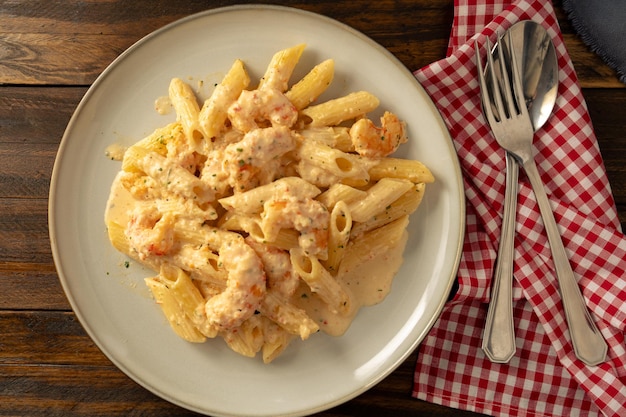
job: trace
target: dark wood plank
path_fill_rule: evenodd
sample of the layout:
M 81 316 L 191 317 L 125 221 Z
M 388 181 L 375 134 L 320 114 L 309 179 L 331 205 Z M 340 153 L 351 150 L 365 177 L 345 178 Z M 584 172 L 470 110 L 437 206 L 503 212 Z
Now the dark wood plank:
M 18 311 L 14 312 L 0 312 L 0 332 L 3 336 L 0 346 L 0 411 L 2 415 L 46 415 L 81 416 L 85 413 L 104 412 L 108 416 L 128 416 L 130 412 L 140 412 L 152 416 L 185 416 L 194 414 L 161 400 L 131 380 L 115 367 L 100 351 L 88 337 L 72 312 L 40 312 Z M 393 374 L 354 401 L 315 415 L 328 417 L 335 416 L 423 416 L 425 412 L 439 410 L 438 406 L 411 398 L 412 378 L 417 353 L 413 353 Z M 474 414 L 445 408 L 442 416 L 469 416 Z
M 0 143 L 0 165 L 2 169 L 0 173 L 0 198 L 22 198 L 26 199 L 39 198 L 46 198 L 48 194 L 52 169 L 58 146 L 54 144 L 30 144 L 8 145 Z
M 171 416 L 188 417 L 199 415 L 183 409 L 158 398 L 136 384 L 113 366 L 87 366 L 81 367 L 57 365 L 48 366 L 34 365 L 10 365 L 0 364 L 0 414 L 4 416 L 55 417 L 80 417 L 84 416 L 121 417 L 139 416 L 162 417 Z
M 68 84 L 89 85 L 111 61 L 140 38 L 165 25 L 190 14 L 217 7 L 246 3 L 265 3 L 261 1 L 220 1 L 207 5 L 197 1 L 183 6 L 180 2 L 158 1 L 148 8 L 131 5 L 121 0 L 95 2 L 88 7 L 82 1 L 30 1 L 31 7 L 24 7 L 21 2 L 6 2 L 0 5 L 0 14 L 3 18 L 3 27 L 0 33 L 0 45 L 5 53 L 0 64 L 0 84 Z M 373 6 L 368 2 L 317 2 L 314 6 L 308 2 L 284 1 L 280 4 L 312 11 L 318 11 L 360 30 L 390 50 L 411 70 L 415 70 L 444 56 L 453 15 L 452 0 L 418 0 L 406 1 L 379 1 Z M 580 40 L 557 1 L 556 6 L 565 40 L 582 84 L 587 87 L 624 88 L 623 84 L 618 81 L 614 71 L 609 68 Z M 368 6 L 365 13 L 364 4 Z
M 65 129 L 76 107 L 87 90 L 85 87 L 52 87 L 38 88 L 17 86 L 0 86 L 0 145 L 13 144 L 37 144 L 58 145 Z
M 0 347 L 0 364 L 51 365 L 112 366 L 111 362 L 104 356 L 87 335 L 73 313 L 53 311 L 45 312 L 19 311 L 1 311 L 0 316 L 0 333 L 3 337 Z
M 623 230 L 626 230 L 626 137 L 624 133 L 624 120 L 626 116 L 626 89 L 584 89 L 584 94 L 606 168 L 608 177 L 617 206 Z
M 199 2 L 181 7 L 180 2 L 160 1 L 149 7 L 134 7 L 120 0 L 94 3 L 87 7 L 84 2 L 74 0 L 70 1 L 32 1 L 32 7 L 27 8 L 19 3 L 6 3 L 0 6 L 0 13 L 3 17 L 3 28 L 0 34 L 0 47 L 6 52 L 0 64 L 0 83 L 11 84 L 65 84 L 86 85 L 91 83 L 113 59 L 139 39 L 157 29 L 184 16 L 210 8 L 243 3 L 266 3 L 262 1 L 229 1 L 215 2 L 208 7 Z M 287 1 L 282 4 L 310 10 L 324 10 L 325 14 L 361 30 L 388 48 L 412 70 L 416 69 L 439 58 L 445 50 L 452 15 L 449 1 L 381 1 L 364 13 L 362 2 L 320 2 L 314 6 L 306 2 Z M 414 43 L 407 44 L 407 39 L 415 39 Z M 415 24 L 399 24 L 399 20 Z
M 0 266 L 0 310 L 29 310 L 33 311 L 54 310 L 70 311 L 70 306 L 64 293 L 58 278 L 54 265 L 50 263 L 41 264 L 29 262 L 11 262 L 1 261 Z
M 22 199 L 0 198 L 0 235 L 0 251 L 2 262 L 7 263 L 25 263 L 41 265 L 51 264 L 52 260 L 47 225 L 47 201 L 42 199 Z

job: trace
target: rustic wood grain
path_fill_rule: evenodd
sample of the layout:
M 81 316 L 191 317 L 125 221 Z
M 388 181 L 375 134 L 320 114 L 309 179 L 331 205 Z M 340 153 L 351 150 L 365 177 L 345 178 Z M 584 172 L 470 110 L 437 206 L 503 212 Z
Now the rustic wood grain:
M 64 294 L 53 264 L 47 226 L 47 207 L 51 173 L 55 155 L 71 115 L 92 82 L 118 55 L 147 34 L 182 17 L 211 8 L 244 3 L 265 3 L 261 1 L 143 0 L 10 0 L 0 2 L 0 398 L 0 416 L 198 416 L 152 394 L 127 377 L 106 358 L 84 331 Z M 277 3 L 316 12 L 334 18 L 363 32 L 390 50 L 409 69 L 414 70 L 444 57 L 452 21 L 454 0 L 302 1 L 282 0 Z M 626 88 L 606 65 L 582 43 L 561 8 L 561 1 L 554 1 L 566 44 L 584 91 L 618 209 L 622 228 L 626 226 Z M 322 413 L 317 417 L 374 416 L 477 416 L 410 398 L 416 351 L 397 370 L 376 386 L 351 401 Z
M 0 5 L 0 13 L 3 17 L 3 25 L 0 31 L 0 49 L 4 50 L 0 64 L 0 84 L 67 84 L 88 85 L 122 52 L 144 36 L 155 30 L 184 16 L 211 8 L 244 3 L 265 3 L 261 1 L 218 1 L 209 3 L 158 1 L 145 8 L 136 3 L 134 7 L 120 0 L 93 2 L 88 7 L 82 0 L 54 1 L 6 2 Z M 320 1 L 313 5 L 308 2 L 285 1 L 281 4 L 321 13 L 362 31 L 389 49 L 410 69 L 415 70 L 444 56 L 453 15 L 452 0 L 436 1 L 378 1 L 363 10 L 363 1 L 348 2 Z M 565 40 L 582 85 L 588 87 L 623 88 L 612 69 L 608 68 L 588 47 L 580 42 L 564 13 L 557 8 Z
M 155 396 L 140 388 L 113 365 L 84 334 L 73 313 L 45 312 L 10 312 L 0 313 L 0 332 L 4 337 L 0 347 L 0 415 L 55 416 L 81 416 L 88 413 L 105 416 L 121 416 L 144 415 L 152 417 L 165 416 L 194 416 L 198 414 L 181 409 Z M 342 405 L 317 416 L 399 416 L 414 417 L 427 415 L 468 417 L 476 414 L 442 407 L 409 398 L 412 376 L 417 353 L 413 353 L 409 359 L 383 383 L 379 384 L 347 405 Z M 31 401 L 28 397 L 35 393 L 49 401 Z M 30 348 L 26 351 L 21 348 L 27 344 Z

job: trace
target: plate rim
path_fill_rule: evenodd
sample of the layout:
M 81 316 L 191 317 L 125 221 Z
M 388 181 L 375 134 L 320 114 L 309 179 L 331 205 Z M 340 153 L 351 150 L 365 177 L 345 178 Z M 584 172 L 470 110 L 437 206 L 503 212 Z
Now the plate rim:
M 421 91 L 437 120 L 438 125 L 444 134 L 453 162 L 455 179 L 460 185 L 453 200 L 459 203 L 459 230 L 454 249 L 454 264 L 449 277 L 445 277 L 448 282 L 445 294 L 434 309 L 438 312 L 429 319 L 423 331 L 413 340 L 408 349 L 374 378 L 348 394 L 313 408 L 303 409 L 282 415 L 289 416 L 299 416 L 326 410 L 346 402 L 360 395 L 380 382 L 399 367 L 414 351 L 423 340 L 440 316 L 448 300 L 447 296 L 452 289 L 460 264 L 466 224 L 465 220 L 466 210 L 462 176 L 460 164 L 451 136 L 439 111 L 430 97 L 411 71 L 394 55 L 386 48 L 362 32 L 342 22 L 322 14 L 290 6 L 267 4 L 239 4 L 208 9 L 182 17 L 154 30 L 137 40 L 115 58 L 95 79 L 77 105 L 65 129 L 56 154 L 50 182 L 48 205 L 48 227 L 53 259 L 59 280 L 74 314 L 85 331 L 101 352 L 122 372 L 141 387 L 167 401 L 186 409 L 207 414 L 207 410 L 192 407 L 135 374 L 131 369 L 107 350 L 97 333 L 77 306 L 77 300 L 69 289 L 70 285 L 64 269 L 62 257 L 57 244 L 56 219 L 57 215 L 56 196 L 58 179 L 65 151 L 68 146 L 70 134 L 78 118 L 96 90 L 127 56 L 146 43 L 162 34 L 188 22 L 215 14 L 254 10 L 270 10 L 293 13 L 315 19 L 321 19 L 348 32 L 379 51 L 398 67 L 412 76 L 415 88 Z

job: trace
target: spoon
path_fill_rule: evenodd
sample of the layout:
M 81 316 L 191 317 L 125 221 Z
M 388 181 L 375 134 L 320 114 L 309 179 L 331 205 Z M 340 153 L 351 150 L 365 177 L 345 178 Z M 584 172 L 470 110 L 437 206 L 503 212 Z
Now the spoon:
M 515 223 L 519 169 L 518 161 L 506 151 L 506 173 L 505 196 L 501 234 L 492 285 L 492 292 L 483 337 L 482 349 L 491 361 L 497 363 L 506 363 L 512 358 L 516 351 L 512 306 L 512 295 Z M 558 83 L 558 66 L 554 46 L 550 37 L 542 26 L 528 19 L 517 23 L 508 30 L 511 36 L 505 34 L 498 43 L 504 43 L 505 48 L 514 48 L 518 61 L 518 71 L 521 76 L 525 99 L 535 133 L 543 126 L 550 116 L 556 100 Z M 493 55 L 495 61 L 494 66 L 498 70 L 497 51 L 494 47 Z

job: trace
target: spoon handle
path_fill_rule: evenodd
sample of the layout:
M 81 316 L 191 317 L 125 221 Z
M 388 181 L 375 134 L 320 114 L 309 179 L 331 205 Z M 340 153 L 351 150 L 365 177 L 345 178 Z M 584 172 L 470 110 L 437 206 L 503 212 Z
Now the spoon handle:
M 566 254 L 557 225 L 538 171 L 533 158 L 525 159 L 523 165 L 537 199 L 551 249 L 562 300 L 573 346 L 576 356 L 587 365 L 597 365 L 605 361 L 608 346 L 597 328 L 588 310 Z
M 507 363 L 512 358 L 516 351 L 512 304 L 512 294 L 515 228 L 517 197 L 517 187 L 519 171 L 519 165 L 513 156 L 506 152 L 506 178 L 504 204 L 501 233 L 495 270 L 492 282 L 492 291 L 483 335 L 482 348 L 488 358 L 494 363 Z

